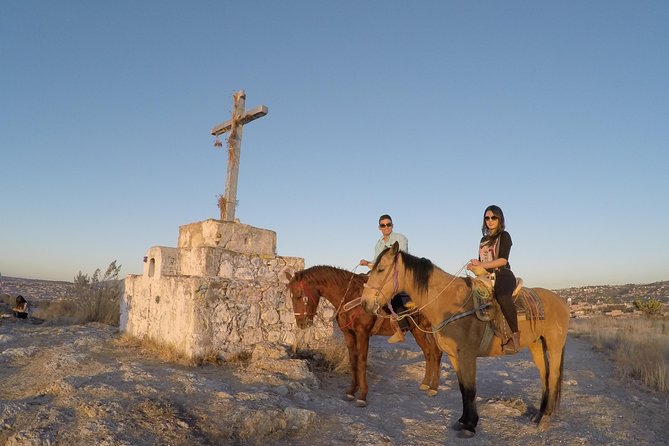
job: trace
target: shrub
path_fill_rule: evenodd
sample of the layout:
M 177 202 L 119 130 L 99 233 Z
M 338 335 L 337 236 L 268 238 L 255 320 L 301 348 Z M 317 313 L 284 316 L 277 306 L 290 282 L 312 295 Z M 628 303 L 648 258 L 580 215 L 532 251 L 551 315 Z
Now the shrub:
M 73 281 L 74 287 L 73 295 L 69 298 L 42 304 L 35 310 L 34 315 L 39 318 L 77 324 L 84 324 L 90 322 L 98 322 L 110 325 L 118 325 L 120 314 L 120 301 L 123 290 L 122 283 L 118 278 L 121 267 L 116 265 L 116 261 L 112 261 L 103 275 L 99 268 L 90 277 L 80 271 Z
M 633 303 L 636 308 L 641 311 L 645 314 L 649 316 L 662 314 L 663 308 L 663 303 L 656 299 L 650 299 L 646 301 L 635 300 Z
M 8 294 L 4 293 L 2 294 L 0 294 L 0 303 L 2 303 L 6 305 L 13 306 L 15 302 L 15 299 Z

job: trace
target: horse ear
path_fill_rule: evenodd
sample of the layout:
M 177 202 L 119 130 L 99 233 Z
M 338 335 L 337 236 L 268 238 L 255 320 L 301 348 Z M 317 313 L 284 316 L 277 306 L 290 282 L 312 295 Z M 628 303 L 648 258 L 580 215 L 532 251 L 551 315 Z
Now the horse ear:
M 393 255 L 396 255 L 399 251 L 399 242 L 397 241 L 392 245 L 392 249 L 391 251 Z
M 284 280 L 281 276 L 281 274 L 279 274 L 279 281 L 282 283 L 287 285 L 292 279 L 293 277 L 292 272 L 288 270 L 284 270 L 285 278 Z

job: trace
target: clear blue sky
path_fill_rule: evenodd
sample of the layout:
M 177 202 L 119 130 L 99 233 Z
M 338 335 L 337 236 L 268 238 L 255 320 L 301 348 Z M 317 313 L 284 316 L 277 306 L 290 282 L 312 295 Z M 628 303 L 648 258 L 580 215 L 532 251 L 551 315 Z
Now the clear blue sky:
M 372 257 L 379 214 L 391 213 L 397 231 L 408 235 L 410 251 L 455 274 L 476 253 L 484 207 L 492 203 L 502 206 L 514 243 L 510 259 L 513 270 L 530 285 L 552 288 L 602 284 L 645 283 L 669 279 L 669 244 L 665 233 L 669 218 L 669 1 L 353 1 L 183 1 L 15 1 L 0 4 L 0 273 L 9 276 L 70 281 L 78 272 L 91 273 L 117 259 L 123 275 L 141 273 L 143 256 L 151 246 L 177 246 L 178 226 L 219 216 L 216 198 L 225 191 L 226 152 L 214 149 L 210 128 L 230 118 L 233 92 L 244 88 L 247 108 L 266 104 L 269 114 L 245 127 L 239 176 L 237 217 L 246 224 L 276 231 L 278 255 L 304 257 L 307 265 L 326 264 L 353 270 L 359 259 Z

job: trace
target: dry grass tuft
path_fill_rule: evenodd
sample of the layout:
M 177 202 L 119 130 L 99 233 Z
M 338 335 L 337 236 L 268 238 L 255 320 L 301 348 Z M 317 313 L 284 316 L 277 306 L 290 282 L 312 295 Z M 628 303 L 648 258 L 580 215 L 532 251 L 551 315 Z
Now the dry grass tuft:
M 196 367 L 206 365 L 241 364 L 248 364 L 251 360 L 251 352 L 241 352 L 233 356 L 222 358 L 215 352 L 210 352 L 202 357 L 191 357 L 184 354 L 179 350 L 169 345 L 163 344 L 149 338 L 137 338 L 127 334 L 123 334 L 113 342 L 114 344 L 122 348 L 130 348 L 140 351 L 144 356 L 148 356 L 164 362 L 172 363 L 190 367 Z
M 248 351 L 243 351 L 231 356 L 227 356 L 224 360 L 217 356 L 216 360 L 218 364 L 227 363 L 247 364 L 251 362 L 252 358 L 252 352 Z
M 621 376 L 635 379 L 640 381 L 650 389 L 669 394 L 669 319 L 639 317 L 621 318 L 614 318 L 601 316 L 582 319 L 573 319 L 570 323 L 570 328 L 576 336 L 582 336 L 590 340 L 595 348 L 607 354 L 615 363 L 617 369 Z
M 115 345 L 122 348 L 130 348 L 138 350 L 147 355 L 161 361 L 166 362 L 174 363 L 187 366 L 196 366 L 200 364 L 201 360 L 188 357 L 173 347 L 163 344 L 157 342 L 148 338 L 140 339 L 124 334 L 114 341 Z
M 118 277 L 121 268 L 114 260 L 104 273 L 98 268 L 91 277 L 80 272 L 74 280 L 74 291 L 72 296 L 66 299 L 55 301 L 44 301 L 39 303 L 31 313 L 32 316 L 52 323 L 75 324 L 84 324 L 90 322 L 98 322 L 118 327 L 120 315 L 120 302 L 123 291 L 122 284 Z
M 109 325 L 117 326 L 119 323 L 120 311 L 119 300 L 102 295 L 90 296 L 85 298 L 75 295 L 68 299 L 56 301 L 47 301 L 41 302 L 32 313 L 34 317 L 55 323 L 70 324 L 84 324 L 90 322 L 100 322 Z
M 15 300 L 8 294 L 3 294 L 0 294 L 0 303 L 3 303 L 7 305 L 12 305 L 12 302 Z
M 342 374 L 348 373 L 350 369 L 348 354 L 348 350 L 341 340 L 330 338 L 320 344 L 312 350 L 299 350 L 293 354 L 292 358 L 307 359 L 313 370 L 317 370 Z
M 133 347 L 161 361 L 179 364 L 187 366 L 198 366 L 198 360 L 185 355 L 175 348 L 174 347 L 157 342 L 148 338 L 140 339 L 132 337 L 128 335 L 122 335 L 116 342 L 119 346 Z

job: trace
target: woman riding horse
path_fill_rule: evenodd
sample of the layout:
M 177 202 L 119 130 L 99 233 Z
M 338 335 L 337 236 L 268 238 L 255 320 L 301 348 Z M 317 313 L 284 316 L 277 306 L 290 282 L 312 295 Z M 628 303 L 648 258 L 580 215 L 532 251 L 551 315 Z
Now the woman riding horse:
M 453 276 L 433 265 L 431 261 L 402 252 L 396 244 L 381 253 L 370 274 L 362 296 L 362 305 L 368 313 L 374 314 L 396 294 L 402 290 L 411 296 L 421 314 L 425 316 L 432 325 L 439 348 L 448 355 L 457 376 L 463 400 L 463 414 L 453 426 L 463 438 L 474 436 L 479 417 L 476 406 L 476 356 L 495 356 L 503 354 L 501 340 L 491 335 L 489 322 L 478 320 L 472 294 L 471 279 Z M 564 352 L 570 313 L 566 303 L 556 294 L 544 288 L 532 288 L 546 315 L 544 319 L 518 321 L 522 326 L 519 347 L 528 347 L 540 375 L 543 391 L 540 407 L 535 419 L 543 429 L 559 404 L 561 388 Z

